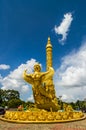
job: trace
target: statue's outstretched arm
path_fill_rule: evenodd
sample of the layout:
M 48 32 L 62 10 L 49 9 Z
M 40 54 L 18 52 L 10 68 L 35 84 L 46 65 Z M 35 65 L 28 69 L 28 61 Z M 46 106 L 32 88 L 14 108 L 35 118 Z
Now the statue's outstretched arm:
M 50 66 L 48 71 L 43 73 L 42 80 L 42 82 L 44 82 L 49 79 L 53 77 L 54 73 L 54 69 L 51 67 Z
M 27 70 L 24 70 L 23 75 L 24 80 L 31 84 L 33 84 L 33 80 L 31 74 L 27 74 L 27 71 L 26 73 Z

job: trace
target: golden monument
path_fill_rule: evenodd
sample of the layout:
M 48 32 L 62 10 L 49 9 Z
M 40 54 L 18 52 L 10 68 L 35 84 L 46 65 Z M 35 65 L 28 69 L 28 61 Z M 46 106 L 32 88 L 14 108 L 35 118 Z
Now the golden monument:
M 50 40 L 50 38 L 48 38 L 48 42 L 46 48 L 46 55 L 47 71 L 45 72 L 41 72 L 41 66 L 39 64 L 35 64 L 34 67 L 34 73 L 30 74 L 27 73 L 27 70 L 24 71 L 23 76 L 24 80 L 31 84 L 32 84 L 33 95 L 34 97 L 36 107 L 40 109 L 44 109 L 50 111 L 48 110 L 53 111 L 57 111 L 59 108 L 58 102 L 56 97 L 55 95 L 55 91 L 53 81 L 54 70 L 52 66 L 52 46 Z
M 46 47 L 46 72 L 41 72 L 41 67 L 38 63 L 34 65 L 34 72 L 32 74 L 28 74 L 26 69 L 23 73 L 23 77 L 25 81 L 32 85 L 33 94 L 35 103 L 35 108 L 28 108 L 28 110 L 24 111 L 25 110 L 17 111 L 6 111 L 5 115 L 1 117 L 0 118 L 2 120 L 11 122 L 22 123 L 48 123 L 63 122 L 67 122 L 72 121 L 81 120 L 85 118 L 83 113 L 82 112 L 74 111 L 70 105 L 65 105 L 64 103 L 64 111 L 59 111 L 60 107 L 58 104 L 58 101 L 55 94 L 55 90 L 53 80 L 54 70 L 52 66 L 52 47 L 51 42 L 49 37 L 48 40 Z

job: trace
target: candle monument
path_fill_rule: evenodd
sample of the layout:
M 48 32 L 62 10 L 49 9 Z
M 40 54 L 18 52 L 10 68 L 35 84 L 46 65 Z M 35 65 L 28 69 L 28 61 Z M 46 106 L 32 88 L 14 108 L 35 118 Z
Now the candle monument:
M 0 118 L 2 120 L 11 122 L 22 123 L 49 123 L 62 122 L 66 122 L 80 120 L 85 118 L 83 113 L 82 112 L 74 111 L 70 105 L 64 105 L 64 107 L 63 111 L 59 111 L 60 107 L 60 104 L 59 106 L 57 98 L 55 94 L 55 90 L 53 80 L 54 71 L 52 63 L 52 45 L 49 37 L 48 40 L 46 47 L 46 72 L 41 72 L 41 68 L 40 64 L 35 64 L 34 67 L 34 72 L 32 74 L 28 74 L 26 69 L 23 73 L 23 77 L 26 82 L 32 85 L 33 96 L 34 98 L 35 103 L 35 107 L 33 108 L 28 108 L 25 112 L 24 110 L 18 111 L 6 111 L 5 115 L 1 117 Z

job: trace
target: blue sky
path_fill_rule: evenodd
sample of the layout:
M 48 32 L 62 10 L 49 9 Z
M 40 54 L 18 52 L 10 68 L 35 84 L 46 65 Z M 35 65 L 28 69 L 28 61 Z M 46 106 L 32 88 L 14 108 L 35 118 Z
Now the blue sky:
M 30 0 L 32 1 L 26 0 L 14 0 L 16 1 L 8 0 L 1 0 L 0 3 L 0 88 L 5 89 L 15 89 L 19 91 L 23 100 L 32 99 L 32 93 L 31 86 L 24 82 L 22 78 L 22 73 L 25 68 L 28 68 L 29 72 L 32 72 L 33 66 L 35 62 L 39 62 L 42 66 L 42 71 L 46 71 L 46 53 L 45 49 L 47 41 L 48 36 L 50 36 L 53 49 L 53 66 L 55 70 L 54 82 L 57 96 L 62 96 L 62 100 L 67 101 L 74 101 L 78 99 L 82 100 L 86 98 L 85 94 L 86 90 L 86 19 L 85 15 L 86 9 L 85 4 L 86 6 L 86 1 L 76 0 L 77 1 L 69 0 L 65 0 L 67 1 L 61 0 L 46 0 Z

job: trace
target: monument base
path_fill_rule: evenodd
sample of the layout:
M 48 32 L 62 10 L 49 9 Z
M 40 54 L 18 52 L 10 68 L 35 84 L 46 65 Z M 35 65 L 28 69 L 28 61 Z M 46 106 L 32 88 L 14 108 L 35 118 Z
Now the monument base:
M 16 123 L 57 123 L 68 122 L 81 120 L 86 118 L 85 117 L 83 113 L 81 112 L 73 111 L 75 112 L 64 112 L 66 111 L 62 112 L 57 111 L 59 112 L 50 112 L 43 110 L 37 109 L 39 110 L 34 109 L 36 110 L 31 111 L 33 110 L 21 111 L 6 111 L 5 115 L 1 116 L 0 119 L 4 121 Z

